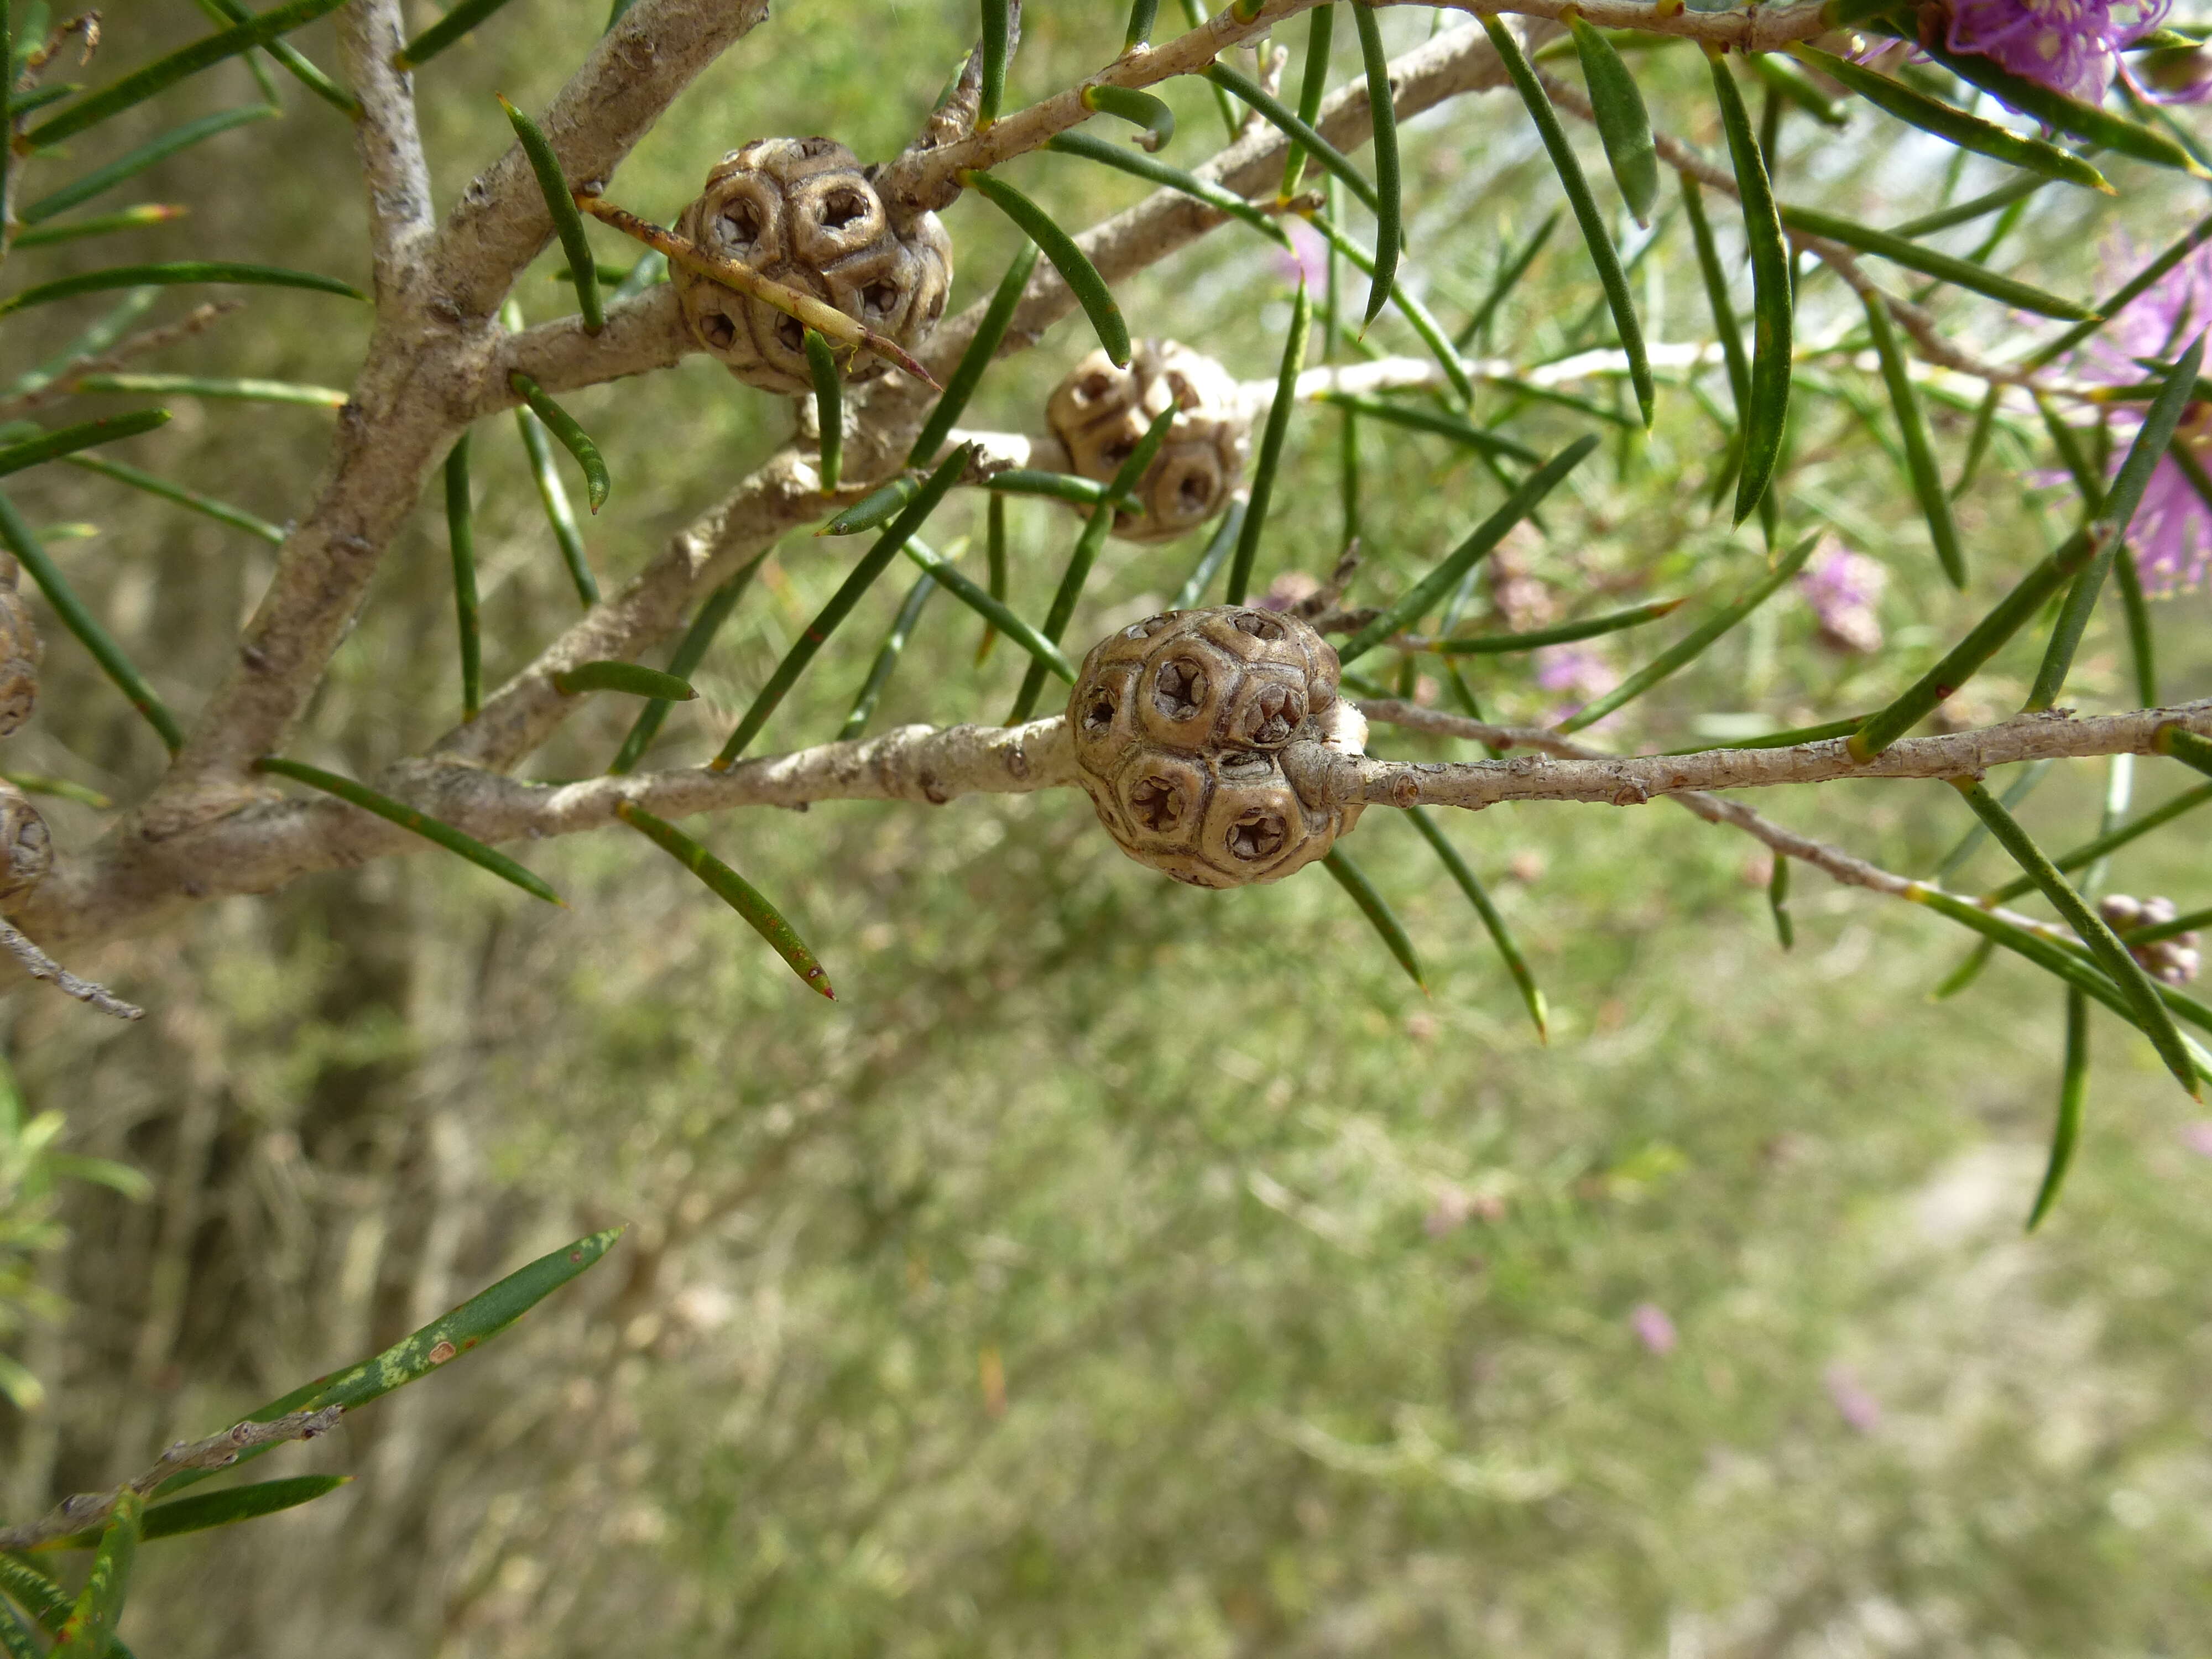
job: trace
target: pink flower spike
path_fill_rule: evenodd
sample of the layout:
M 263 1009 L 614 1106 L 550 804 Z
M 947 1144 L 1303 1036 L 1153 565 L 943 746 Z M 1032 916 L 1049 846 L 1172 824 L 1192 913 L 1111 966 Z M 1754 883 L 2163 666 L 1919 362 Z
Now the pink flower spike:
M 1847 1426 L 1862 1434 L 1871 1434 L 1879 1427 L 1883 1415 L 1880 1404 L 1859 1382 L 1850 1367 L 1840 1364 L 1829 1367 L 1825 1380 L 1829 1396 Z
M 1635 1334 L 1650 1353 L 1663 1356 L 1672 1352 L 1677 1345 L 1678 1339 L 1675 1327 L 1668 1314 L 1655 1304 L 1645 1302 L 1637 1305 L 1630 1316 L 1630 1324 Z
M 1323 237 L 1302 218 L 1285 214 L 1283 220 L 1292 246 L 1288 252 L 1279 250 L 1274 256 L 1277 268 L 1285 282 L 1294 284 L 1303 277 L 1309 290 L 1317 294 L 1326 283 L 1328 247 Z
M 1944 40 L 1951 52 L 1984 56 L 2015 75 L 2086 102 L 2100 104 L 2118 70 L 2120 49 L 2161 23 L 2171 0 L 1953 0 Z

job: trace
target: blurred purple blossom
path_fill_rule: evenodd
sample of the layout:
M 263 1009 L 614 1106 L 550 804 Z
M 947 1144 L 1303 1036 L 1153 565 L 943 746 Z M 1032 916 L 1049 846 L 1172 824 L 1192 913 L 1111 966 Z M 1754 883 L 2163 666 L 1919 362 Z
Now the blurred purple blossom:
M 1831 1400 L 1847 1426 L 1863 1434 L 1870 1434 L 1880 1425 L 1883 1413 L 1878 1401 L 1858 1381 L 1854 1371 L 1847 1365 L 1838 1364 L 1829 1367 L 1824 1380 Z
M 2191 1150 L 2207 1158 L 2212 1158 L 2212 1119 L 2192 1122 L 2184 1127 L 2182 1133 L 2184 1143 Z
M 1810 560 L 1796 579 L 1799 589 L 1816 619 L 1822 641 L 1841 650 L 1871 654 L 1881 649 L 1885 640 L 1878 616 L 1878 605 L 1888 580 L 1887 569 L 1879 561 L 1844 548 L 1832 538 Z
M 1983 55 L 2015 75 L 2093 104 L 2100 102 L 2119 67 L 2119 50 L 2161 24 L 2171 0 L 1952 0 L 1944 42 L 1952 52 Z
M 1551 717 L 1554 723 L 1576 713 L 1589 702 L 1613 690 L 1622 678 L 1596 649 L 1588 646 L 1570 644 L 1543 648 L 1534 653 L 1535 684 L 1543 690 L 1573 694 L 1578 700 L 1555 709 Z
M 1646 1301 L 1637 1305 L 1630 1315 L 1630 1324 L 1634 1334 L 1650 1353 L 1662 1356 L 1671 1352 L 1677 1345 L 1678 1338 L 1675 1327 L 1668 1314 L 1655 1304 Z
M 1279 250 L 1274 256 L 1277 270 L 1286 283 L 1296 283 L 1303 276 L 1308 289 L 1318 292 L 1326 283 L 1328 248 L 1324 238 L 1303 218 L 1288 213 L 1282 217 L 1292 246 L 1288 252 Z
M 2072 360 L 2073 369 L 2083 380 L 2110 385 L 2138 385 L 2148 373 L 2136 359 L 2171 360 L 2212 319 L 2212 244 L 2199 247 L 2107 323 L 2101 334 Z M 2131 526 L 2130 538 L 2146 592 L 2158 597 L 2201 586 L 2212 562 L 2212 511 L 2170 455 L 2155 467 Z M 2198 402 L 2186 409 L 2175 436 L 2201 462 L 2212 467 L 2212 407 Z M 2122 237 L 2105 248 L 2105 287 L 2115 287 L 2143 262 L 2136 249 Z M 2130 404 L 2114 409 L 2114 472 L 2143 414 L 2142 405 Z

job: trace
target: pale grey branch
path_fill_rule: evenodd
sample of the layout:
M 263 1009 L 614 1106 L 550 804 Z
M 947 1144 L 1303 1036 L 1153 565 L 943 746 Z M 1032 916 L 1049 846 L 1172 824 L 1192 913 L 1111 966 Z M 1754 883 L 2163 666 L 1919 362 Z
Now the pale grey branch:
M 144 1010 L 118 997 L 97 983 L 82 979 L 63 968 L 25 935 L 3 919 L 0 921 L 0 945 L 27 976 L 52 983 L 65 994 L 86 1003 L 101 1012 L 128 1021 L 142 1018 Z

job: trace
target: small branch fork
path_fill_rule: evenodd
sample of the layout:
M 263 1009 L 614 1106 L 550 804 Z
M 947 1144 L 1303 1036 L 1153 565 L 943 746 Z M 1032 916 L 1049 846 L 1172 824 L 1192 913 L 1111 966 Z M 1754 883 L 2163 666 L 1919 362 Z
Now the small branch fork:
M 126 1491 L 147 1496 L 170 1477 L 185 1471 L 227 1468 L 250 1449 L 278 1443 L 313 1438 L 334 1428 L 343 1415 L 343 1407 L 333 1405 L 318 1410 L 296 1412 L 266 1422 L 246 1422 L 195 1443 L 178 1442 L 167 1449 L 150 1468 L 122 1486 L 102 1492 L 74 1494 L 38 1521 L 0 1529 L 0 1551 L 21 1551 L 101 1526 Z

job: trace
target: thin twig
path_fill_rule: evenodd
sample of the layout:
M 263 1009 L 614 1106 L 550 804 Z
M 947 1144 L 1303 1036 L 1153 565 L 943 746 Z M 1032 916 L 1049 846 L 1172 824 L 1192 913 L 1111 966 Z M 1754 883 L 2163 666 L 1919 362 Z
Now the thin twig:
M 0 398 L 0 417 L 12 417 L 76 394 L 78 384 L 87 374 L 116 373 L 132 362 L 200 333 L 223 317 L 244 308 L 244 300 L 228 299 L 204 303 L 177 322 L 129 336 L 105 352 L 76 357 L 57 370 L 51 380 L 11 398 Z
M 0 920 L 0 944 L 30 977 L 50 981 L 64 993 L 105 1013 L 129 1022 L 142 1018 L 144 1010 L 118 998 L 101 986 L 73 975 L 49 957 L 33 941 L 4 920 Z

